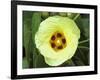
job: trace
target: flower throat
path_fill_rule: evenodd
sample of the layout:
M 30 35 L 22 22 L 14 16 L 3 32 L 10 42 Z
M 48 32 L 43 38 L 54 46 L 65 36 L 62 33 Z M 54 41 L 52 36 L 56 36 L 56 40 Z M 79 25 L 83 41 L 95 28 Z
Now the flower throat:
M 62 50 L 63 49 L 67 46 L 67 42 L 65 37 L 63 33 L 56 31 L 58 32 L 56 32 L 51 36 L 50 43 L 51 47 L 56 51 Z

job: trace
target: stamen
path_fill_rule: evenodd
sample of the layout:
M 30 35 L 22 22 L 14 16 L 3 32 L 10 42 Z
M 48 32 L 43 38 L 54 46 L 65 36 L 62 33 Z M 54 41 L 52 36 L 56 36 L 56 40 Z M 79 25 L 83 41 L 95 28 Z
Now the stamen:
M 57 33 L 57 37 L 61 37 L 62 35 L 59 33 Z
M 59 31 L 55 32 L 52 36 L 50 40 L 50 44 L 53 50 L 54 49 L 56 51 L 57 51 L 61 50 L 67 46 L 65 37 L 63 33 L 61 32 L 57 32 Z
M 63 48 L 62 44 L 61 46 L 58 46 L 58 49 L 62 49 Z
M 55 40 L 57 38 L 53 35 L 51 38 L 51 40 Z
M 51 43 L 52 48 L 55 48 L 56 47 L 55 43 Z
M 66 40 L 64 39 L 62 39 L 62 43 L 65 44 L 66 42 Z
M 55 43 L 57 44 L 55 45 L 59 45 L 58 46 L 62 44 L 60 39 L 56 39 Z

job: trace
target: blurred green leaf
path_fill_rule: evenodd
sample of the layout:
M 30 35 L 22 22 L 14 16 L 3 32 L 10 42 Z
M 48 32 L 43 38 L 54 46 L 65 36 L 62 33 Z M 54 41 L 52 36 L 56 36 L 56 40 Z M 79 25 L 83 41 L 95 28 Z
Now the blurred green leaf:
M 83 30 L 84 30 L 83 33 L 84 31 L 84 35 L 88 38 L 89 38 L 89 18 L 83 18 L 85 19 L 80 19 L 82 20 L 82 24 L 84 28 Z
M 32 16 L 32 22 L 31 20 L 32 24 L 32 35 L 33 43 L 35 43 L 34 38 L 35 38 L 35 34 L 37 31 L 39 27 L 41 20 L 41 13 L 39 12 L 34 12 Z
M 83 48 L 79 49 L 81 48 L 78 49 L 80 53 L 80 55 L 79 55 L 81 59 L 85 65 L 89 65 L 89 49 L 81 49 Z
M 24 40 L 23 38 L 23 43 L 25 47 L 26 48 L 29 42 L 29 40 L 31 33 L 31 21 L 30 12 L 25 12 L 27 11 L 23 12 L 23 36 Z
M 62 65 L 66 67 L 67 66 L 75 66 L 75 64 L 73 60 L 71 59 L 68 60 Z
M 75 66 L 76 65 L 72 59 L 70 59 L 66 61 L 62 64 L 57 67 L 64 67 L 71 66 Z
M 32 46 L 34 46 L 32 40 L 32 33 L 31 36 L 29 39 L 29 45 L 28 49 L 29 53 L 28 51 L 29 59 L 29 68 L 33 68 L 33 51 L 34 47 Z
M 59 12 L 59 15 L 65 17 L 67 16 L 67 13 L 65 12 Z
M 38 53 L 36 48 L 34 46 L 33 51 L 33 57 L 32 55 L 33 59 L 33 68 L 36 68 L 37 66 L 37 61 Z
M 57 12 L 50 12 L 50 16 L 54 16 L 60 14 Z
M 39 12 L 34 12 L 32 16 L 32 33 L 33 47 L 33 67 L 35 68 L 42 67 L 46 66 L 43 56 L 41 55 L 40 54 L 36 48 L 35 42 L 34 37 L 35 39 L 35 34 L 37 31 L 41 22 L 41 13 Z
M 75 54 L 72 59 L 73 59 L 74 63 L 78 66 L 82 66 L 89 65 L 89 47 L 88 49 L 84 48 L 78 48 Z
M 81 31 L 81 38 L 84 37 L 85 37 L 85 39 L 89 38 L 89 30 L 90 26 L 89 23 L 90 25 L 89 19 L 89 15 L 87 13 L 86 16 L 85 14 L 83 18 L 83 15 L 79 15 L 81 16 L 76 20 L 76 24 L 77 24 Z M 83 38 L 83 40 L 84 40 L 84 39 Z
M 89 15 L 87 14 L 82 14 L 77 18 L 79 19 L 75 20 L 76 23 L 80 29 L 81 35 L 79 42 L 78 48 L 74 57 L 73 56 L 73 61 L 74 61 L 76 65 L 80 66 L 84 65 L 82 66 L 87 65 L 89 65 L 89 30 L 90 26 L 89 23 L 90 25 L 89 20 Z
M 67 18 L 68 16 L 69 18 L 74 20 L 74 17 L 76 19 L 80 14 L 76 13 L 71 13 L 69 12 L 65 14 L 67 14 Z M 78 14 L 78 16 L 76 15 Z
M 24 58 L 22 62 L 23 68 L 29 68 L 29 65 L 26 58 Z
M 80 29 L 81 33 L 80 41 L 79 42 L 78 49 L 76 54 L 79 59 L 85 64 L 83 65 L 89 65 L 89 41 L 90 43 L 89 38 L 89 30 L 90 26 L 89 23 L 90 25 L 89 20 L 89 15 L 87 14 L 81 14 L 81 15 L 76 21 L 76 22 Z
M 45 19 L 49 17 L 49 12 L 42 12 L 41 15 L 43 19 Z
M 34 62 L 33 65 L 34 68 L 40 68 L 51 67 L 49 66 L 45 63 L 44 58 L 39 52 L 37 49 L 37 53 L 39 53 L 34 56 L 33 57 Z
M 80 14 L 80 15 L 75 21 L 80 30 L 81 33 L 79 42 L 77 51 L 76 52 L 72 59 L 77 66 L 82 66 L 89 65 L 89 28 L 90 26 L 89 23 L 90 25 L 89 20 L 89 15 L 87 14 Z
M 32 12 L 23 11 L 23 43 L 25 50 L 25 54 L 26 58 L 25 61 L 26 59 L 28 64 L 29 64 L 30 60 L 30 50 L 29 47 L 30 49 L 30 45 L 31 31 L 31 23 L 32 17 L 31 19 L 32 13 Z M 29 66 L 29 65 L 28 65 L 28 66 Z

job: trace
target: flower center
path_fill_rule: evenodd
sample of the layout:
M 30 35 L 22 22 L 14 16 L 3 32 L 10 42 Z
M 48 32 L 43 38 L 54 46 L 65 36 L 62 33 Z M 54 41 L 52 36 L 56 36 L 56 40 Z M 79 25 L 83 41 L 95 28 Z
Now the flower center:
M 55 32 L 51 37 L 50 42 L 51 47 L 56 51 L 58 51 L 64 49 L 67 45 L 66 39 L 63 33 L 59 32 Z

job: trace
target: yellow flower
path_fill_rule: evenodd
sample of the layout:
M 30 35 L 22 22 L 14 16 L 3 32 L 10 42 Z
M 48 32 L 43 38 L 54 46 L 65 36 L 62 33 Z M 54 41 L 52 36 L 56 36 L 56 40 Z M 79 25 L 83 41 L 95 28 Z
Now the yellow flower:
M 78 45 L 78 41 L 80 37 L 80 31 L 79 29 L 73 20 L 69 19 L 68 17 L 54 16 L 52 17 L 50 17 L 48 18 L 42 22 L 41 23 L 39 28 L 35 35 L 35 40 L 36 46 L 39 50 L 41 54 L 42 56 L 43 54 L 46 63 L 51 66 L 56 66 L 60 65 L 69 59 L 72 58 L 73 54 L 74 55 Z

